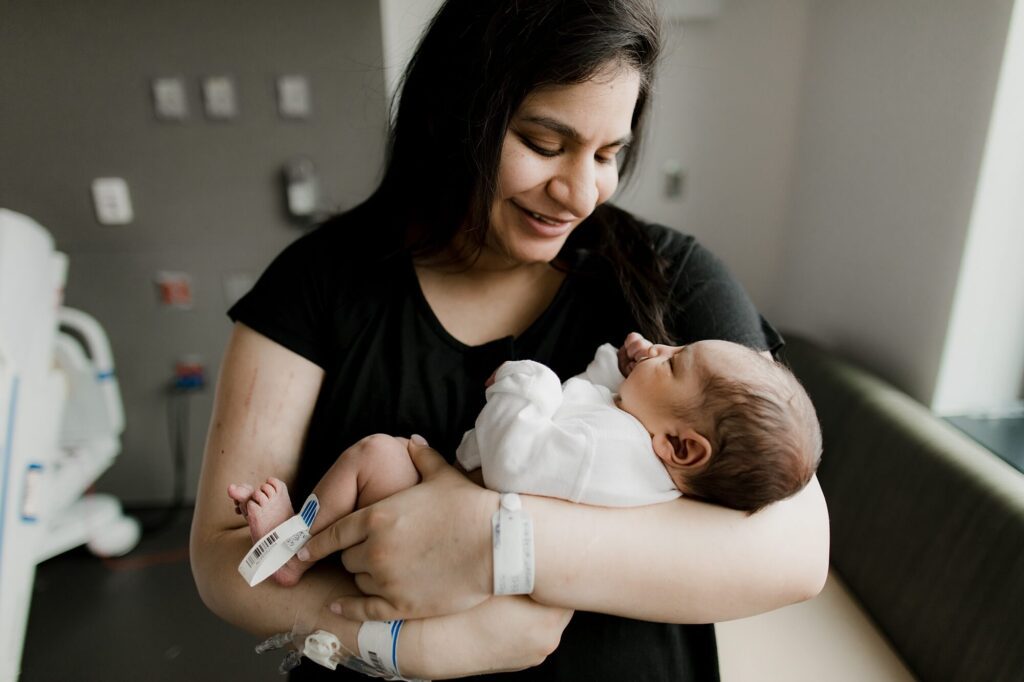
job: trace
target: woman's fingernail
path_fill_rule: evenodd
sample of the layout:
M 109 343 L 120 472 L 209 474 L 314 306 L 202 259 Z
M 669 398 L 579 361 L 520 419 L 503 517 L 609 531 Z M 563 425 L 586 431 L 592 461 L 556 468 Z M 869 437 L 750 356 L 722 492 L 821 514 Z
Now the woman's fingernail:
M 309 551 L 305 548 L 301 548 L 297 554 L 298 559 L 301 561 L 308 561 L 310 557 Z
M 426 446 L 428 441 L 418 434 L 413 434 L 411 437 L 411 441 L 421 446 Z
M 337 615 L 342 615 L 342 610 L 340 604 L 336 602 L 330 604 L 329 609 L 331 612 Z

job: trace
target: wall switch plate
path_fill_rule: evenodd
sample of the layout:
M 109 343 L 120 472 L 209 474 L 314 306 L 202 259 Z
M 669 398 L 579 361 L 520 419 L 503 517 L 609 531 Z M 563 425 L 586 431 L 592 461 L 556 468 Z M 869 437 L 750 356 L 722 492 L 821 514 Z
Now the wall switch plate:
M 206 115 L 211 119 L 224 120 L 236 118 L 238 114 L 238 108 L 235 84 L 232 78 L 225 76 L 212 76 L 204 79 L 202 85 L 204 102 Z
M 188 113 L 187 96 L 184 81 L 181 77 L 161 77 L 153 80 L 152 85 L 155 113 L 158 119 L 170 121 L 186 119 Z
M 279 114 L 285 118 L 308 118 L 311 112 L 311 100 L 308 79 L 302 75 L 286 75 L 279 78 L 277 84 Z
M 112 177 L 94 179 L 92 183 L 92 194 L 97 220 L 103 225 L 125 225 L 131 223 L 133 219 L 133 210 L 128 186 L 124 178 Z

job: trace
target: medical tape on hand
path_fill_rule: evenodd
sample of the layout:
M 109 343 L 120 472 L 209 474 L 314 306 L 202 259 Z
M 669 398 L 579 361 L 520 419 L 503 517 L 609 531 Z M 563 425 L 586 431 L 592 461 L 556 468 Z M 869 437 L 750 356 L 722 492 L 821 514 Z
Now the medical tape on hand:
M 532 594 L 534 587 L 534 537 L 532 520 L 527 512 L 523 509 L 519 495 L 514 493 L 502 494 L 499 509 L 492 517 L 493 563 L 494 595 Z
M 313 523 L 319 510 L 319 502 L 316 494 L 311 494 L 304 503 L 299 513 L 280 524 L 257 541 L 238 566 L 238 571 L 250 586 L 255 586 L 273 574 L 301 549 L 310 538 L 309 530 Z
M 403 679 L 399 671 L 397 660 L 398 639 L 404 620 L 392 621 L 366 621 L 360 627 L 357 638 L 361 659 L 388 679 Z

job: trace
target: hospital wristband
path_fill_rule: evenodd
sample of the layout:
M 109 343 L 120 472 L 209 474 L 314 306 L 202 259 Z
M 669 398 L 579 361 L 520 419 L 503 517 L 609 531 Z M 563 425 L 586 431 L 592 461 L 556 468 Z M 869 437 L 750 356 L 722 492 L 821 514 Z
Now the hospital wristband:
M 399 634 L 404 623 L 403 619 L 392 621 L 367 621 L 362 623 L 357 635 L 357 641 L 361 659 L 388 680 L 403 680 L 398 668 L 397 655 Z
M 535 568 L 534 559 L 534 540 L 532 519 L 522 506 L 520 495 L 513 493 L 502 493 L 499 508 L 492 517 L 493 565 L 493 591 L 495 595 L 532 594 L 534 587 Z

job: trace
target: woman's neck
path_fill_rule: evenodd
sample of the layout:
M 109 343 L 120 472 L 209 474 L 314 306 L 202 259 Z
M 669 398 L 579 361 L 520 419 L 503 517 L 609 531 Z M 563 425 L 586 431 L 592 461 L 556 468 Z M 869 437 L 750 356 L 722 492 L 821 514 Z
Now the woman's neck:
M 450 335 L 467 345 L 475 346 L 500 338 L 520 335 L 544 312 L 554 299 L 565 275 L 547 263 L 521 264 L 509 265 L 482 260 L 472 264 L 417 262 L 415 268 L 422 292 L 435 316 Z

